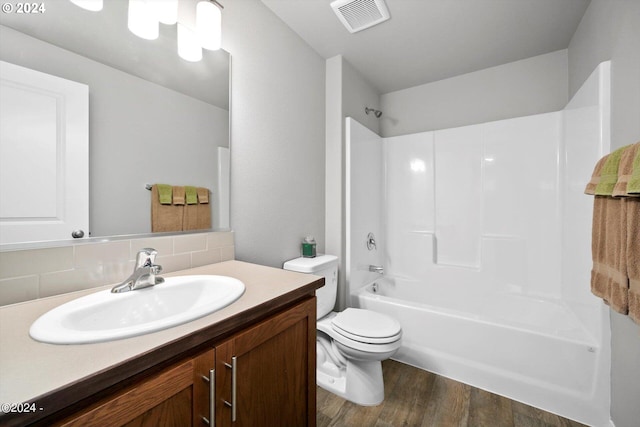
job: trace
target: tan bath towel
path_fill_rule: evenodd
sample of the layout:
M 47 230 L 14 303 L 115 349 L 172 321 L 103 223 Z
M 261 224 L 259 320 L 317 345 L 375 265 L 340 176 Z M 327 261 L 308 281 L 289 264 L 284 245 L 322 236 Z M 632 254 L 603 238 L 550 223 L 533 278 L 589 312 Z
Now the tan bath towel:
M 198 205 L 185 205 L 184 210 L 183 227 L 182 227 L 184 231 L 199 230 L 198 223 Z
M 627 218 L 627 247 L 626 251 L 627 261 L 627 271 L 629 279 L 629 315 L 636 323 L 640 325 L 640 198 L 626 198 Z
M 600 181 L 602 170 L 607 160 L 609 155 L 606 155 L 600 159 L 597 163 L 592 174 L 591 179 L 587 185 L 584 192 L 589 195 L 595 195 L 596 188 Z
M 153 185 L 151 193 L 151 232 L 182 231 L 183 213 L 183 206 L 178 206 L 171 204 L 161 204 L 157 185 Z
M 199 229 L 198 224 L 198 205 L 196 189 L 197 188 L 190 186 L 185 187 L 186 197 L 186 203 L 184 209 L 183 230 L 195 230 Z
M 640 142 L 626 147 L 622 152 L 619 165 L 617 181 L 613 189 L 612 196 L 617 197 L 626 197 L 630 195 L 627 192 L 628 183 L 631 180 L 634 167 L 634 161 L 636 158 L 640 149 Z M 640 194 L 636 195 L 640 197 Z
M 198 201 L 197 210 L 198 208 L 198 221 L 197 225 L 198 229 L 210 229 L 212 225 L 211 218 L 211 204 L 209 203 L 210 197 L 210 193 L 209 189 L 203 187 L 199 187 L 195 190 L 197 191 Z
M 209 191 L 207 188 L 199 187 L 194 189 L 195 193 L 197 196 L 197 204 L 189 204 L 185 205 L 185 213 L 183 221 L 183 230 L 194 230 L 211 229 L 211 208 L 209 202 Z
M 594 201 L 592 236 L 592 254 L 593 266 L 591 274 L 591 290 L 593 294 L 604 299 L 615 311 L 624 314 L 628 313 L 628 287 L 626 250 L 627 235 L 624 231 L 626 226 L 626 205 L 627 199 L 617 199 L 606 196 L 595 196 Z

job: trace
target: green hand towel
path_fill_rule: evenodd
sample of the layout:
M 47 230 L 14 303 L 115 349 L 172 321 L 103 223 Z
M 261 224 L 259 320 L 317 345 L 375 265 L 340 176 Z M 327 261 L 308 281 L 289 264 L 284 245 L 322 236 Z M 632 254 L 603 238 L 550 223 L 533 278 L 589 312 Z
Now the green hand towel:
M 172 203 L 172 187 L 171 185 L 163 184 L 156 184 L 158 191 L 160 203 L 164 205 L 171 205 Z
M 186 203 L 190 205 L 192 204 L 196 204 L 198 203 L 196 187 L 190 186 L 185 186 L 186 199 Z
M 611 153 L 603 167 L 600 181 L 596 187 L 595 191 L 595 195 L 606 196 L 611 196 L 612 194 L 618 178 L 618 170 L 622 153 L 627 147 L 627 146 L 618 149 Z
M 632 195 L 640 195 L 640 148 L 636 153 L 633 164 L 632 174 L 630 179 L 627 185 L 627 194 Z

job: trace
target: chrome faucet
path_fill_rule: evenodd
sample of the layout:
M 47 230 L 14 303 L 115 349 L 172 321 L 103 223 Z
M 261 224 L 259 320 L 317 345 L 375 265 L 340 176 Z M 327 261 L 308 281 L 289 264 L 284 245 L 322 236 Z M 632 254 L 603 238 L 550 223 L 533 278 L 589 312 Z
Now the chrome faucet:
M 153 286 L 164 282 L 164 278 L 157 276 L 162 270 L 162 266 L 154 264 L 156 256 L 158 252 L 152 248 L 144 248 L 137 253 L 135 269 L 131 276 L 121 283 L 113 287 L 111 291 L 113 293 L 121 293 Z
M 369 265 L 369 270 L 370 272 L 374 272 L 382 274 L 384 273 L 384 269 L 383 266 Z

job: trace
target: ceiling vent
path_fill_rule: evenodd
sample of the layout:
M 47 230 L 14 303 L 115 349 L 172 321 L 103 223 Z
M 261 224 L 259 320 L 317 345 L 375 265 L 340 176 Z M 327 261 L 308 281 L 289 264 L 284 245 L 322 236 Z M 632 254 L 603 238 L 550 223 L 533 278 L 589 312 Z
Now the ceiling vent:
M 389 19 L 390 15 L 387 7 L 383 0 L 336 0 L 331 3 L 331 6 L 338 17 L 351 34 L 365 29 Z

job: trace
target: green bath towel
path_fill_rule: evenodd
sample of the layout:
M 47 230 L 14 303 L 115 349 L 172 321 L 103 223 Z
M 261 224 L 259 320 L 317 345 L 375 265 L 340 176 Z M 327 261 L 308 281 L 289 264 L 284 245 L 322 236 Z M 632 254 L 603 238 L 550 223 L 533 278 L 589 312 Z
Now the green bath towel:
M 628 147 L 626 146 L 616 150 L 610 154 L 602 169 L 600 181 L 596 187 L 595 191 L 595 195 L 606 196 L 611 196 L 614 188 L 618 179 L 618 171 L 622 152 Z
M 171 185 L 163 184 L 156 184 L 159 196 L 160 203 L 164 205 L 171 205 L 172 203 L 172 187 Z
M 196 187 L 190 186 L 185 186 L 186 199 L 186 203 L 190 205 L 192 204 L 196 204 L 198 203 Z

